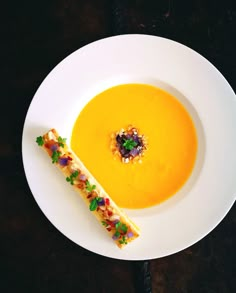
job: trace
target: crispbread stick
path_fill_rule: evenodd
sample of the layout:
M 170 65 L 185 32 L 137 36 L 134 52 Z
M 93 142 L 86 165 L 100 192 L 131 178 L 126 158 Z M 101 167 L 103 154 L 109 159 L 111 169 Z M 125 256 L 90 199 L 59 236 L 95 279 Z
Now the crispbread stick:
M 79 193 L 91 211 L 108 232 L 113 240 L 117 245 L 118 247 L 122 248 L 127 244 L 138 237 L 140 233 L 138 228 L 112 200 L 86 168 L 81 161 L 68 146 L 65 139 L 61 138 L 55 129 L 52 129 L 42 136 L 37 137 L 36 141 L 48 154 L 51 158 L 53 163 L 60 169 L 66 178 L 66 181 L 73 186 L 75 190 Z

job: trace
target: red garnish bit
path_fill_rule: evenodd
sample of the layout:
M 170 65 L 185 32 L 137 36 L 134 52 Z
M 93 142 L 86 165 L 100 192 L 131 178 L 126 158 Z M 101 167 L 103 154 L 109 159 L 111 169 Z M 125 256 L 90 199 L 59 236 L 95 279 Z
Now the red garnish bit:
M 113 212 L 109 210 L 108 211 L 108 216 L 112 216 L 113 214 Z
M 73 159 L 69 156 L 68 155 L 68 160 L 72 161 Z
M 84 182 L 80 182 L 77 186 L 78 188 L 83 190 L 85 186 Z M 90 195 L 92 196 L 91 193 Z
M 115 224 L 114 223 L 109 221 L 109 224 L 112 226 L 110 227 L 115 227 Z
M 92 197 L 92 194 L 88 194 L 87 199 L 88 197 L 88 199 Z
M 106 205 L 110 205 L 110 201 L 109 198 L 106 198 L 105 201 Z
M 111 229 L 109 226 L 107 229 L 110 233 Z
M 53 140 L 49 140 L 43 145 L 47 148 L 50 148 L 54 145 L 58 145 L 56 144 L 58 143 Z

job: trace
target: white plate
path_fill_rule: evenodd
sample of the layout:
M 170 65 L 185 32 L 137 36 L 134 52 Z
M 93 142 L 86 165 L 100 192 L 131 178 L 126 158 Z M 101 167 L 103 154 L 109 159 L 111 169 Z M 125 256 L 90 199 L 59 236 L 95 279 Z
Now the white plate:
M 90 44 L 78 50 L 69 56 L 53 69 L 43 82 L 36 93 L 29 108 L 24 125 L 22 147 L 24 168 L 30 188 L 39 206 L 54 226 L 70 239 L 81 246 L 96 253 L 113 258 L 129 260 L 139 260 L 156 258 L 166 256 L 179 251 L 195 243 L 211 231 L 224 217 L 235 201 L 236 189 L 236 99 L 233 91 L 225 79 L 215 67 L 200 55 L 192 50 L 176 42 L 158 37 L 142 35 L 124 35 L 104 39 Z M 140 210 L 126 210 L 127 213 L 142 230 L 140 238 L 121 251 L 117 248 L 97 221 L 85 207 L 81 199 L 68 184 L 60 173 L 45 154 L 35 143 L 35 138 L 54 126 L 61 135 L 70 141 L 72 127 L 78 114 L 87 101 L 99 92 L 114 85 L 131 82 L 147 83 L 159 86 L 173 93 L 188 109 L 194 120 L 198 132 L 199 148 L 196 166 L 191 177 L 179 193 L 161 205 L 151 208 Z

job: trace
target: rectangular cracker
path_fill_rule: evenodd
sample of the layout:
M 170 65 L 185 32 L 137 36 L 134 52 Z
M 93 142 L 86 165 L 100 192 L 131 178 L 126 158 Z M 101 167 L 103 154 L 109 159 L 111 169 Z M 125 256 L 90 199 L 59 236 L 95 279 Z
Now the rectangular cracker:
M 81 161 L 69 147 L 63 139 L 59 135 L 55 129 L 51 129 L 41 137 L 38 137 L 36 141 L 47 153 L 51 158 L 53 163 L 61 170 L 69 184 L 73 186 L 76 192 L 78 192 L 86 204 L 97 219 L 110 235 L 112 240 L 116 243 L 119 248 L 123 248 L 127 244 L 137 238 L 140 234 L 140 230 L 125 214 L 114 202 L 110 197 L 103 189 L 102 187 L 90 173 Z

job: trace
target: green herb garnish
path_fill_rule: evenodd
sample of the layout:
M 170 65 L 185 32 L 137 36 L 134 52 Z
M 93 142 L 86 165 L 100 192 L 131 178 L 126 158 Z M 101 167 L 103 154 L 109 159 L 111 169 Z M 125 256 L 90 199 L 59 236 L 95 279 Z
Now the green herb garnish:
M 120 232 L 118 231 L 117 230 L 114 234 L 114 236 L 118 238 L 119 236 L 120 238 Z
M 119 228 L 121 224 L 121 222 L 117 222 L 115 225 L 116 230 L 119 229 Z
M 59 151 L 53 151 L 52 156 L 52 163 L 57 163 L 61 154 L 61 152 Z
M 42 136 L 40 136 L 36 138 L 36 143 L 40 146 L 42 146 L 44 144 L 44 140 Z
M 95 211 L 97 209 L 98 205 L 97 198 L 94 198 L 91 202 L 89 207 L 90 211 Z
M 109 224 L 105 221 L 103 221 L 101 222 L 103 226 L 107 227 L 108 225 Z
M 126 237 L 124 235 L 120 241 L 119 239 L 119 243 L 122 244 L 127 244 Z
M 136 146 L 137 146 L 138 143 L 136 142 L 132 139 L 126 139 L 123 144 L 123 145 L 125 149 L 130 151 Z
M 66 177 L 66 180 L 68 183 L 69 181 L 72 186 L 74 183 L 74 179 L 79 175 L 79 171 L 76 170 L 76 171 L 72 173 L 69 177 Z
M 116 230 L 119 231 L 124 232 L 122 233 L 127 233 L 128 227 L 124 224 L 119 221 L 119 223 L 118 221 L 115 225 Z
M 60 135 L 58 138 L 58 142 L 59 146 L 63 147 L 64 149 L 64 145 L 66 142 L 66 138 L 62 138 Z
M 104 199 L 101 197 L 95 197 L 90 203 L 90 208 L 89 206 L 90 210 L 91 211 L 97 210 L 95 209 L 98 207 L 98 203 L 102 201 Z M 104 223 L 102 222 L 106 223 L 106 227 L 108 224 L 104 221 L 101 222 Z
M 96 187 L 96 185 L 91 185 L 89 181 L 87 179 L 86 184 L 86 189 L 88 192 L 92 192 Z
M 128 227 L 124 224 L 122 224 L 120 228 L 124 233 L 127 233 Z

